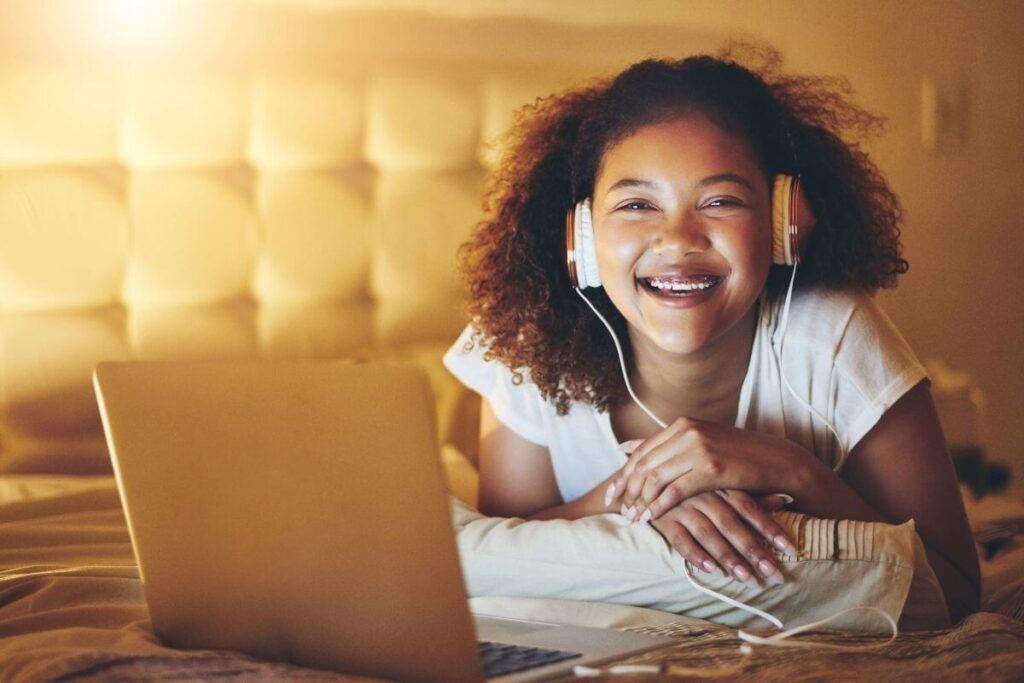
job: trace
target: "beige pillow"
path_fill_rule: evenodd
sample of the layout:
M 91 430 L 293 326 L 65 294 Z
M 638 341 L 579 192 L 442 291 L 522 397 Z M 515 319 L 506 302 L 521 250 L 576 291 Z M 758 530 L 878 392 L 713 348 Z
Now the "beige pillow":
M 575 520 L 532 521 L 485 517 L 459 501 L 453 501 L 453 514 L 464 574 L 470 595 L 546 598 L 627 604 L 705 619 L 734 628 L 771 626 L 766 621 L 694 589 L 685 576 L 685 562 L 650 525 L 633 525 L 620 515 L 606 514 Z M 776 616 L 789 628 L 824 619 L 853 606 L 872 606 L 898 619 L 903 630 L 949 627 L 946 607 L 939 584 L 927 561 L 912 521 L 898 526 L 846 520 L 821 520 L 790 512 L 779 512 L 776 518 L 798 543 L 799 557 L 778 554 L 786 580 L 783 584 L 750 586 L 728 578 L 693 572 L 699 584 Z M 888 632 L 889 624 L 881 615 L 863 609 L 837 618 L 826 628 L 856 632 Z

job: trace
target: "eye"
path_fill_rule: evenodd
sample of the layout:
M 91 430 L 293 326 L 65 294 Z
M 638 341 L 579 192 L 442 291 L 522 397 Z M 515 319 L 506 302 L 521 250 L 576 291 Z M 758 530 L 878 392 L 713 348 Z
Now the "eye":
M 631 199 L 617 205 L 615 211 L 637 212 L 642 211 L 654 210 L 656 208 L 647 201 L 639 199 Z
M 743 200 L 733 196 L 715 196 L 705 201 L 699 208 L 712 216 L 722 216 L 731 215 L 733 212 L 745 209 L 747 205 Z
M 745 204 L 740 199 L 733 197 L 715 197 L 706 201 L 703 205 L 704 208 L 724 208 L 741 207 Z

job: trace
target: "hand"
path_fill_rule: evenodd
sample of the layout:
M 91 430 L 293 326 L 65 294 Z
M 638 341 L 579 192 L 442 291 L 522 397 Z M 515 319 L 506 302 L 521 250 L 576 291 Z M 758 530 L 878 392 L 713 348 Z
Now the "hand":
M 782 492 L 799 496 L 801 485 L 812 468 L 825 466 L 799 445 L 774 435 L 681 417 L 665 429 L 637 446 L 628 461 L 613 479 L 606 492 L 606 503 L 620 502 L 630 519 L 647 521 L 658 518 L 681 502 L 700 493 L 722 489 L 733 489 L 751 492 Z
M 771 553 L 764 548 L 755 533 L 780 550 L 793 555 L 797 552 L 784 530 L 773 518 L 769 512 L 780 508 L 785 502 L 780 496 L 772 495 L 756 499 L 741 491 L 731 490 L 701 493 L 687 499 L 651 523 L 682 557 L 694 566 L 710 573 L 724 573 L 748 584 L 759 576 L 772 583 L 782 583 L 782 575 L 779 565 Z

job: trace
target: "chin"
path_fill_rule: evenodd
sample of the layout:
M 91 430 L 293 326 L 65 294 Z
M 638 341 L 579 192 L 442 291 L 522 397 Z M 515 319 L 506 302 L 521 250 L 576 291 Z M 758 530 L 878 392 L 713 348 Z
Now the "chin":
M 701 350 L 711 341 L 711 335 L 703 334 L 695 334 L 691 332 L 683 334 L 678 333 L 654 334 L 646 334 L 647 338 L 658 350 L 670 354 L 682 356 L 692 354 Z

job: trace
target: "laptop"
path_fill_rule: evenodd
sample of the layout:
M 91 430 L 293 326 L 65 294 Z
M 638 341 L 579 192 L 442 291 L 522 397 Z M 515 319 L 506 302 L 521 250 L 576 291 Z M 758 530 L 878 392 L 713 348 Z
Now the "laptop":
M 535 680 L 567 673 L 576 665 L 592 664 L 659 647 L 672 641 L 651 635 L 470 615 L 438 452 L 432 391 L 422 371 L 412 366 L 302 362 L 104 362 L 95 369 L 94 382 L 116 478 L 156 635 L 166 644 L 177 648 L 235 650 L 265 659 L 388 679 L 445 683 L 476 683 L 486 678 L 480 661 L 509 650 L 514 656 L 488 674 L 501 681 Z

